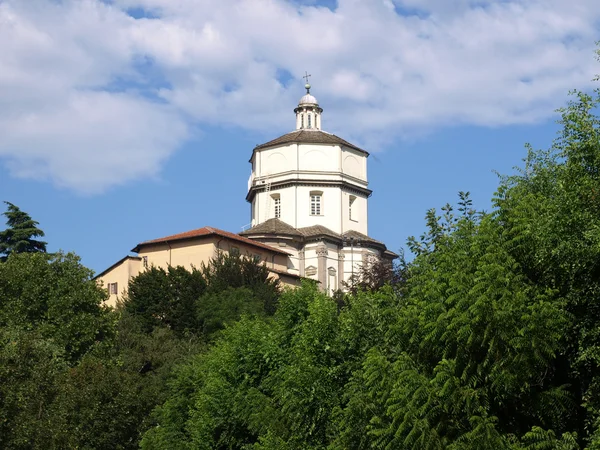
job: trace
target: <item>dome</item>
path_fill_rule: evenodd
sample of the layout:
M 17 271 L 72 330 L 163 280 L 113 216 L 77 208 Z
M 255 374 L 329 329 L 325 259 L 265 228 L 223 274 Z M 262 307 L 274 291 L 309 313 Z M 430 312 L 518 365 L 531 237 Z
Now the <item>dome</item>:
M 299 104 L 299 105 L 306 104 L 318 104 L 318 102 L 316 98 L 312 95 L 308 93 L 307 93 L 300 99 Z

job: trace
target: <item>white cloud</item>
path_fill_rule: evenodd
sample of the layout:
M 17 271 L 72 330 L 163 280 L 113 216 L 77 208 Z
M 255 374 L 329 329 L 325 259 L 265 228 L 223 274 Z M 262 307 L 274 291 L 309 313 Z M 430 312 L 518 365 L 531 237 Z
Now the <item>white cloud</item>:
M 126 94 L 111 94 L 104 92 L 75 92 L 48 108 L 0 120 L 0 135 L 4 136 L 0 148 L 0 155 L 5 155 L 11 173 L 18 177 L 53 181 L 57 185 L 75 189 L 83 193 L 90 194 L 101 192 L 108 187 L 121 184 L 131 179 L 157 174 L 162 163 L 187 135 L 187 127 L 169 107 L 153 105 L 145 100 Z
M 6 161 L 13 176 L 43 179 L 80 192 L 96 193 L 130 180 L 158 174 L 162 162 L 189 138 L 189 129 L 198 124 L 226 124 L 276 133 L 289 130 L 294 123 L 291 111 L 302 92 L 300 74 L 311 70 L 313 91 L 325 109 L 324 128 L 362 142 L 380 142 L 417 129 L 426 130 L 457 123 L 490 126 L 529 123 L 545 119 L 563 102 L 568 88 L 587 88 L 598 67 L 593 53 L 600 13 L 593 0 L 570 2 L 559 0 L 468 1 L 426 0 L 339 0 L 336 10 L 284 0 L 114 0 L 108 4 L 97 0 L 6 0 L 0 4 L 0 161 Z M 129 8 L 146 9 L 155 19 L 135 19 L 126 13 Z M 276 77 L 283 70 L 298 78 L 296 83 L 281 83 Z

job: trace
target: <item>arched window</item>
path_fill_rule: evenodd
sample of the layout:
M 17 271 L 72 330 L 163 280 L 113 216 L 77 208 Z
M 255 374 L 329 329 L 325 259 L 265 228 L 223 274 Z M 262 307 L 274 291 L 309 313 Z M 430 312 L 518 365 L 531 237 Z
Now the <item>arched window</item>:
M 308 117 L 308 128 L 311 128 L 311 116 L 312 116 L 309 112 Z

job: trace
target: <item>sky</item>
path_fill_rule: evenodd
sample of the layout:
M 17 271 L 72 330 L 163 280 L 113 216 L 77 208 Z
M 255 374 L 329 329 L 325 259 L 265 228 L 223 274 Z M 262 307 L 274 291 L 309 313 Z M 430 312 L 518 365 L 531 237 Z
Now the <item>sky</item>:
M 547 149 L 557 133 L 557 109 L 566 103 L 570 89 L 593 90 L 593 78 L 600 70 L 595 51 L 600 34 L 600 11 L 595 0 L 320 0 L 0 0 L 0 200 L 10 201 L 29 213 L 46 233 L 49 251 L 75 251 L 86 265 L 99 273 L 125 255 L 139 242 L 208 225 L 237 233 L 250 222 L 250 208 L 245 199 L 252 147 L 295 129 L 294 108 L 304 93 L 302 77 L 308 70 L 313 93 L 324 110 L 321 127 L 369 151 L 369 187 L 374 191 L 369 204 L 369 234 L 395 251 L 404 248 L 407 237 L 423 233 L 425 211 L 456 202 L 458 191 L 470 191 L 476 208 L 489 211 L 499 174 L 511 173 L 526 155 L 524 143 Z

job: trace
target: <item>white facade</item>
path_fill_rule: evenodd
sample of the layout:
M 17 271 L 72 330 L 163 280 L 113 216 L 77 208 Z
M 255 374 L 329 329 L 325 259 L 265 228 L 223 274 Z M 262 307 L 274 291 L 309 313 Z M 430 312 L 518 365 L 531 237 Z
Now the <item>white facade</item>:
M 257 188 L 252 200 L 252 227 L 276 216 L 276 199 L 279 199 L 279 218 L 295 228 L 317 225 L 322 225 L 340 234 L 352 229 L 368 235 L 368 200 L 366 156 L 353 149 L 340 145 L 327 145 L 296 143 L 282 147 L 268 148 L 254 152 L 254 169 L 250 178 L 250 186 Z M 321 195 L 320 211 L 311 210 L 311 195 Z
M 343 287 L 342 281 L 349 280 L 358 267 L 371 257 L 393 259 L 393 253 L 387 252 L 383 244 L 368 237 L 368 199 L 372 192 L 368 189 L 367 168 L 367 152 L 340 138 L 321 130 L 321 116 L 323 111 L 310 93 L 310 85 L 306 85 L 307 92 L 294 110 L 296 117 L 296 130 L 255 148 L 251 158 L 252 169 L 248 184 L 247 200 L 251 203 L 251 228 L 241 234 L 271 245 L 287 246 L 285 250 L 291 253 L 288 270 L 293 273 L 320 281 L 322 289 L 332 292 Z

